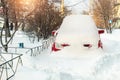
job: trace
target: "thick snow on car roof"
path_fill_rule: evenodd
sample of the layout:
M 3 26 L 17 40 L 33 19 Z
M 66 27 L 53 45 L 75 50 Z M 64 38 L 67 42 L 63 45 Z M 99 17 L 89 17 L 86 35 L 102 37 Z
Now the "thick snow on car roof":
M 85 43 L 97 44 L 99 39 L 99 37 L 98 33 L 97 28 L 91 16 L 87 15 L 68 15 L 70 16 L 66 16 L 63 21 L 61 25 L 59 31 L 58 29 L 58 34 L 56 38 L 56 42 L 61 43 L 76 44 L 80 44 L 78 43 L 82 44 Z

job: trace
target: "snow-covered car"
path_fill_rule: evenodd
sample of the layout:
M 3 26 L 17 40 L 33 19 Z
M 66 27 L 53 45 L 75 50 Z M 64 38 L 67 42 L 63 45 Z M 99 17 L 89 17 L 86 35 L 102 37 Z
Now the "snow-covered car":
M 67 48 L 71 46 L 75 47 L 77 49 L 86 49 L 103 48 L 102 43 L 100 38 L 100 34 L 105 32 L 103 31 L 105 30 L 98 30 L 93 19 L 92 20 L 92 16 L 88 15 L 70 15 L 68 16 L 67 16 L 64 18 L 62 23 L 60 27 L 57 31 L 58 32 L 53 31 L 53 35 L 54 33 L 56 37 L 55 40 L 55 41 L 52 46 L 52 51 L 57 51 Z

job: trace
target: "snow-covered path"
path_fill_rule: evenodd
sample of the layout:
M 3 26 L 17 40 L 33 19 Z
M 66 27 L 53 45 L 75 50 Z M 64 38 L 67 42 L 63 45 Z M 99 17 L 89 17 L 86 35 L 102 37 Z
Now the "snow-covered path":
M 76 79 L 80 77 L 78 76 L 88 76 L 93 73 L 92 72 L 94 68 L 95 62 L 98 58 L 98 56 L 96 56 L 96 58 L 91 57 L 91 58 L 86 57 L 85 59 L 85 57 L 81 58 L 64 58 L 52 56 L 45 54 L 47 55 L 38 56 L 40 57 L 33 58 L 29 60 L 30 61 L 29 64 L 24 63 L 24 67 L 20 67 L 23 69 L 19 69 L 16 75 L 15 80 L 21 80 L 20 76 L 26 76 L 22 78 L 22 80 L 26 80 L 26 78 L 33 80 L 35 76 L 35 80 L 40 80 L 42 77 L 42 80 L 63 80 L 78 80 Z M 45 79 L 44 78 L 46 75 L 48 79 L 46 79 L 46 77 L 45 78 Z M 44 76 L 39 76 L 43 74 Z M 27 59 L 28 60 L 28 58 L 26 55 Z M 38 77 L 37 75 L 39 74 L 39 75 Z M 62 78 L 65 77 L 67 78 Z M 29 71 L 26 71 L 27 70 Z M 32 76 L 29 76 L 30 75 Z

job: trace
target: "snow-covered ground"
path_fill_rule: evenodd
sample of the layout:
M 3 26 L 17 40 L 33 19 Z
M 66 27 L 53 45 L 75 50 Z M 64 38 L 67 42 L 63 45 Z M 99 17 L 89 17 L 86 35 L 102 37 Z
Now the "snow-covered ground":
M 79 46 L 70 46 L 59 51 L 57 53 L 51 52 L 51 44 L 49 48 L 43 51 L 43 52 L 36 56 L 30 56 L 30 54 L 25 52 L 30 48 L 42 45 L 41 43 L 42 41 L 39 42 L 35 41 L 35 43 L 31 43 L 29 40 L 28 36 L 26 36 L 23 32 L 19 31 L 18 31 L 13 39 L 13 40 L 9 45 L 10 47 L 19 47 L 19 43 L 24 43 L 24 47 L 28 49 L 19 48 L 18 48 L 17 53 L 21 53 L 23 54 L 22 58 L 23 62 L 23 66 L 19 66 L 16 75 L 11 79 L 14 80 L 56 80 L 120 80 L 119 73 L 120 75 L 120 48 L 120 38 L 119 33 L 120 35 L 120 29 L 115 29 L 112 34 L 108 34 L 106 33 L 100 35 L 102 43 L 103 43 L 103 49 L 97 48 L 91 48 L 79 49 Z M 14 49 L 9 49 L 10 52 L 14 51 L 12 50 Z M 72 41 L 74 45 L 74 38 Z M 88 27 L 91 22 L 90 22 L 88 25 L 87 23 Z M 38 53 L 37 51 L 34 53 Z M 68 22 L 64 23 L 67 24 L 67 23 Z
M 23 62 L 23 66 L 19 66 L 16 75 L 11 79 L 14 80 L 53 80 L 120 80 L 119 73 L 120 75 L 120 38 L 119 33 L 120 35 L 120 31 L 119 29 L 115 29 L 112 34 L 109 34 L 105 33 L 101 35 L 101 39 L 103 43 L 103 50 L 92 50 L 88 52 L 86 51 L 83 53 L 78 54 L 80 55 L 74 55 L 70 56 L 66 55 L 63 54 L 67 52 L 64 50 L 60 52 L 62 53 L 58 54 L 52 54 L 50 50 L 50 48 L 39 55 L 37 56 L 30 56 L 30 54 L 24 54 L 22 58 Z M 25 45 L 26 46 L 34 47 L 35 45 L 29 43 L 29 40 L 26 41 L 27 38 L 23 38 L 21 37 L 20 39 Z M 35 44 L 38 45 L 37 41 Z M 11 45 L 12 47 L 12 44 Z
M 22 59 L 23 63 L 23 67 L 19 65 L 16 75 L 10 80 L 120 80 L 119 73 L 120 75 L 120 38 L 119 33 L 120 35 L 120 29 L 114 29 L 112 34 L 109 34 L 105 33 L 100 35 L 102 43 L 103 43 L 103 49 L 93 48 L 87 48 L 83 50 L 81 50 L 78 48 L 74 46 L 70 46 L 67 48 L 63 49 L 57 53 L 51 52 L 51 44 L 48 49 L 46 49 L 39 54 L 38 54 L 37 50 L 35 53 L 37 53 L 37 56 L 29 56 L 32 54 L 25 52 L 27 51 L 31 48 L 42 45 L 43 40 L 42 40 L 39 42 L 35 41 L 34 43 L 31 43 L 28 37 L 23 32 L 19 31 L 18 30 L 16 34 L 12 41 L 9 45 L 9 52 L 16 52 L 21 54 L 21 53 L 23 54 Z M 19 48 L 19 43 L 24 43 L 24 48 Z M 18 47 L 17 50 L 13 48 Z M 72 40 L 73 42 L 75 41 L 73 40 Z

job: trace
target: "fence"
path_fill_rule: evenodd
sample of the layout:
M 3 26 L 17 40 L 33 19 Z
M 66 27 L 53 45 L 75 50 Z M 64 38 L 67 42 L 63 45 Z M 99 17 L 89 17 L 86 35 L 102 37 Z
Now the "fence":
M 53 43 L 54 39 L 54 37 L 49 38 L 51 39 L 45 40 L 42 42 L 42 45 L 31 48 L 30 47 L 28 51 L 26 51 L 26 53 L 30 53 L 31 56 L 36 56 L 40 54 L 46 49 L 48 49 L 51 44 Z
M 43 40 L 42 45 L 30 48 L 26 47 L 21 48 L 19 47 L 8 47 L 8 52 L 15 53 L 21 52 L 24 53 L 28 53 L 32 56 L 36 56 L 40 54 L 45 50 L 49 48 L 52 43 L 53 43 L 55 38 L 53 37 L 50 38 L 46 40 Z M 2 50 L 2 47 L 1 48 Z M 9 50 L 10 50 L 10 51 L 9 52 Z
M 0 80 L 8 80 L 14 76 L 17 70 L 19 62 L 20 63 L 22 64 L 22 59 L 21 58 L 22 54 L 19 54 L 7 53 L 4 54 L 3 52 L 1 55 L 0 53 L 0 59 L 2 63 L 0 65 Z M 5 60 L 7 59 L 3 56 L 6 55 L 7 55 L 8 58 L 8 55 L 12 57 L 8 60 Z
M 35 56 L 39 54 L 45 50 L 45 49 L 49 49 L 48 48 L 53 41 L 54 41 L 54 37 L 49 38 L 51 39 L 45 40 L 43 41 L 41 46 L 39 46 L 31 48 L 26 48 L 12 47 L 7 48 L 9 49 L 13 48 L 11 49 L 15 51 L 11 53 L 2 53 L 1 51 L 0 56 L 0 80 L 8 80 L 14 76 L 17 70 L 19 62 L 20 63 L 22 64 L 22 61 L 21 56 L 24 54 L 17 54 L 17 50 L 20 49 L 24 50 L 23 49 L 27 52 L 25 53 L 29 53 L 29 51 L 31 56 Z M 8 58 L 8 54 L 10 56 L 8 60 L 7 61 L 7 57 L 6 59 L 3 55 L 6 55 Z M 3 48 L 1 47 L 0 47 L 1 49 Z

